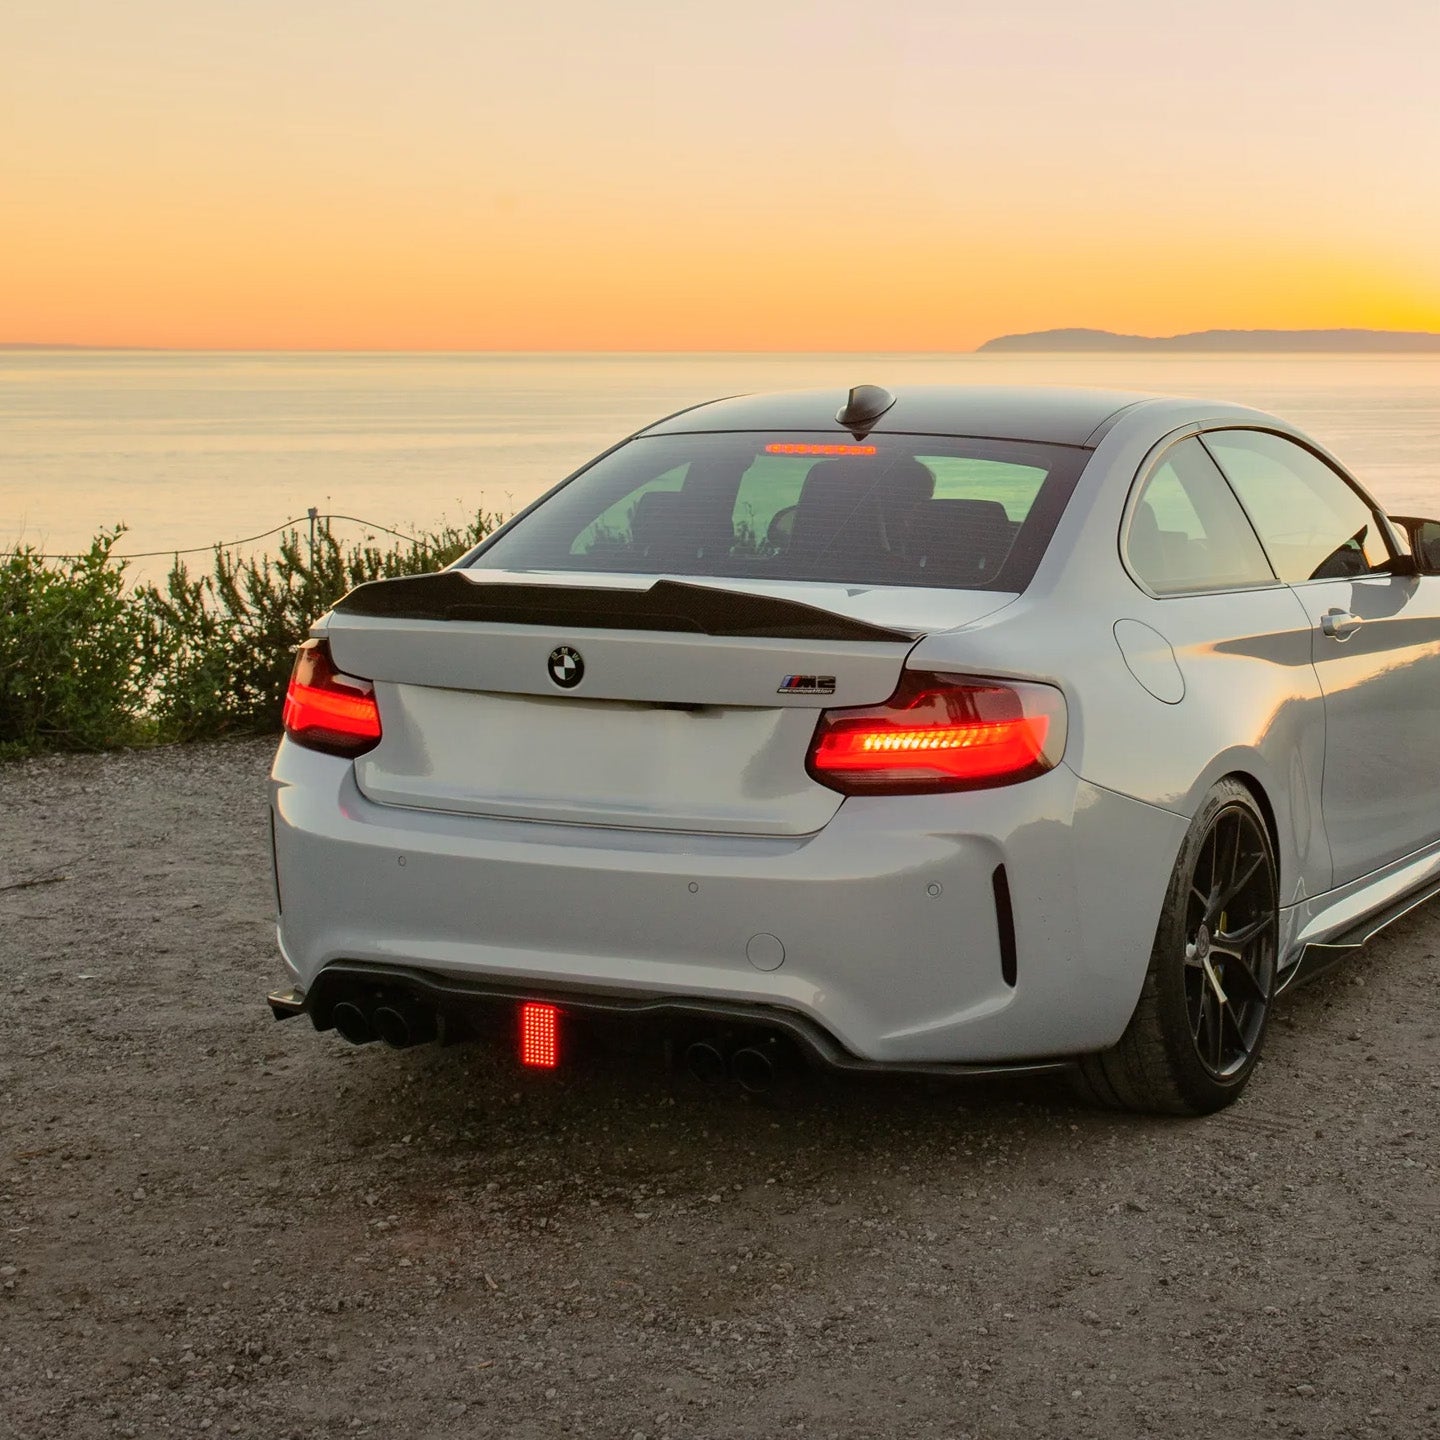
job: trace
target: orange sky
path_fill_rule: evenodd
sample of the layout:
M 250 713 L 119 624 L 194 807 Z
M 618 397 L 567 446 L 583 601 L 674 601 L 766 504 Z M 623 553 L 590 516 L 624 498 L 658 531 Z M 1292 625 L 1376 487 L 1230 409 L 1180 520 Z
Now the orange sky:
M 9 0 L 0 10 L 0 341 L 262 348 L 956 350 L 1004 332 L 1073 324 L 1158 334 L 1207 327 L 1373 326 L 1440 330 L 1440 113 L 1432 67 L 1440 48 L 1440 7 L 1431 0 L 1195 0 L 1183 7 L 1146 0 L 1025 0 L 1005 6 L 909 0 L 738 0 L 705 8 L 674 0 L 536 0 L 526 8 L 493 0 Z

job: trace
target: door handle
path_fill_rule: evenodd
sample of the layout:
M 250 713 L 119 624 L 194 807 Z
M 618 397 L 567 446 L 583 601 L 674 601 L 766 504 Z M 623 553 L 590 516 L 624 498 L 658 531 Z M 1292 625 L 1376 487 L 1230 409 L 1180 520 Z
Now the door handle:
M 1321 617 L 1321 629 L 1326 636 L 1342 642 L 1350 638 L 1364 623 L 1361 618 L 1347 611 L 1339 609 L 1332 609 Z

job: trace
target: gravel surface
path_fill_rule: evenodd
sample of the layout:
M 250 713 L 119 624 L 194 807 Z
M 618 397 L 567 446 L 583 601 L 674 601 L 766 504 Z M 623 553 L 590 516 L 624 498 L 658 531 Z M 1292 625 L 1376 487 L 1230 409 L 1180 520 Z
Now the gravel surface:
M 262 999 L 284 977 L 274 953 L 262 811 L 270 744 L 249 742 L 0 766 L 0 943 L 10 995 L 0 1029 L 0 1434 L 19 1437 L 312 1436 L 896 1437 L 1289 1435 L 1440 1436 L 1437 1186 L 1440 907 L 1409 916 L 1344 970 L 1286 1004 L 1246 1099 L 1208 1121 L 1158 1121 L 1090 1113 L 1038 1083 L 960 1089 L 903 1080 L 805 1084 L 764 1103 L 672 1085 L 657 1065 L 608 1061 L 536 1078 L 482 1049 L 355 1050 L 301 1021 L 275 1025 Z

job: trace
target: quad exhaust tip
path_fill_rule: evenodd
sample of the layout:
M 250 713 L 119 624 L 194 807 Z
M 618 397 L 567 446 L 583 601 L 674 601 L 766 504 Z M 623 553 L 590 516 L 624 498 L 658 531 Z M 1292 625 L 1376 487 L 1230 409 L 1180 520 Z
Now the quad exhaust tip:
M 330 1010 L 330 1023 L 343 1039 L 354 1045 L 363 1045 L 380 1040 L 392 1048 L 401 1049 L 434 1041 L 439 1035 L 439 1021 L 434 1009 L 407 998 L 383 998 L 368 1008 L 354 1000 L 340 1000 Z
M 728 1054 L 718 1041 L 710 1039 L 696 1041 L 687 1046 L 683 1055 L 686 1070 L 695 1080 L 708 1084 L 718 1084 L 729 1078 L 738 1083 L 743 1090 L 753 1094 L 763 1093 L 772 1087 L 779 1075 L 775 1058 L 767 1049 L 752 1045 L 744 1046 Z

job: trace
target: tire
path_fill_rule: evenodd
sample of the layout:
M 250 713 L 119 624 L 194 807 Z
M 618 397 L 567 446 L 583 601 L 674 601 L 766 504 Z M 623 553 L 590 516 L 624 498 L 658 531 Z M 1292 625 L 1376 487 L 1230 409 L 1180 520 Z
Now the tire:
M 1226 778 L 1206 796 L 1183 842 L 1166 895 L 1140 997 L 1126 1031 L 1112 1049 L 1081 1059 L 1074 1079 L 1076 1092 L 1089 1103 L 1141 1112 L 1192 1116 L 1212 1113 L 1234 1102 L 1244 1090 L 1258 1061 L 1274 997 L 1278 942 L 1278 885 L 1274 853 L 1266 823 L 1248 787 Z

